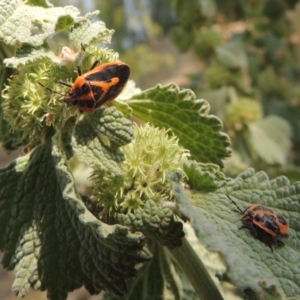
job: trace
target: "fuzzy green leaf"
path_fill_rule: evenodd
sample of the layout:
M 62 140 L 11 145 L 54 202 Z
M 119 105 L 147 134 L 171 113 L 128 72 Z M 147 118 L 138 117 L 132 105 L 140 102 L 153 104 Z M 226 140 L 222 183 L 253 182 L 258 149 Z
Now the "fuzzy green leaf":
M 17 160 L 6 168 L 0 171 L 0 219 L 0 248 L 3 253 L 1 264 L 8 270 L 14 269 L 16 277 L 13 287 L 14 292 L 19 296 L 25 296 L 29 288 L 40 290 L 47 290 L 49 299 L 58 300 L 66 298 L 68 292 L 83 285 L 93 294 L 98 293 L 104 289 L 120 296 L 125 294 L 127 290 L 125 280 L 136 275 L 135 264 L 149 260 L 150 254 L 143 246 L 144 237 L 140 234 L 131 234 L 128 228 L 118 225 L 111 226 L 101 222 L 88 211 L 74 187 L 74 182 L 69 170 L 65 156 L 60 147 L 61 141 L 57 135 L 52 141 L 38 147 L 26 156 Z
M 161 207 L 161 205 L 157 205 L 153 200 L 147 200 L 143 208 L 138 208 L 133 215 L 133 213 L 129 213 L 125 215 L 119 215 L 118 218 L 121 224 L 123 224 L 131 229 L 133 232 L 138 231 L 143 232 L 147 236 L 153 237 L 159 241 L 163 245 L 172 248 L 181 246 L 181 240 L 184 235 L 182 223 L 174 220 L 174 216 L 172 210 L 166 207 Z
M 48 0 L 28 0 L 25 2 L 29 5 L 37 6 L 48 7 L 53 7 L 53 3 L 52 5 Z
M 25 43 L 37 47 L 42 45 L 47 38 L 52 36 L 56 31 L 66 29 L 79 18 L 79 10 L 75 7 L 71 6 L 61 7 L 52 7 L 46 8 L 39 6 L 24 5 L 22 0 L 2 0 L 0 3 L 0 40 L 9 45 L 18 47 Z
M 114 33 L 114 30 L 110 30 L 105 27 L 105 23 L 101 21 L 97 21 L 92 24 L 90 20 L 99 14 L 99 11 L 94 11 L 94 12 L 86 14 L 84 18 L 79 22 L 75 25 L 70 34 L 69 37 L 70 42 L 74 49 L 80 49 L 81 45 L 87 46 L 91 44 L 100 43 L 103 45 L 110 43 L 112 34 Z
M 222 122 L 214 116 L 208 114 L 209 108 L 209 104 L 204 100 L 199 100 L 191 90 L 185 89 L 181 90 L 174 84 L 170 84 L 166 86 L 159 85 L 140 94 L 135 96 L 127 102 L 133 109 L 133 115 L 144 121 L 153 123 L 153 124 L 162 128 L 171 128 L 174 133 L 179 139 L 182 146 L 190 150 L 192 157 L 200 162 L 207 163 L 211 162 L 222 166 L 222 159 L 229 156 L 230 150 L 227 148 L 230 144 L 228 136 L 220 131 L 222 128 Z
M 76 124 L 73 135 L 72 144 L 73 149 L 79 160 L 89 166 L 94 166 L 96 165 L 103 170 L 108 170 L 117 175 L 122 175 L 122 172 L 119 163 L 124 160 L 124 154 L 118 147 L 131 142 L 134 137 L 134 133 L 129 120 L 124 118 L 121 113 L 117 111 L 114 107 L 110 107 L 96 111 L 93 114 L 87 115 L 80 121 Z
M 181 184 L 174 181 L 173 187 L 179 210 L 184 217 L 190 220 L 200 241 L 212 252 L 219 252 L 227 266 L 225 277 L 254 299 L 284 299 L 288 297 L 294 297 L 300 294 L 300 227 L 299 223 L 300 213 L 300 182 L 291 185 L 286 177 L 279 177 L 271 181 L 264 172 L 255 173 L 252 168 L 239 175 L 236 179 L 219 181 L 219 188 L 213 193 L 204 194 L 194 191 L 190 192 L 190 201 Z M 288 220 L 290 228 L 290 237 L 285 241 L 285 246 L 280 247 L 273 243 L 274 253 L 263 240 L 256 237 L 246 230 L 239 230 L 241 224 L 241 216 L 233 210 L 237 209 L 226 195 L 232 196 L 243 211 L 253 203 L 258 203 L 274 209 L 277 213 L 281 214 Z
M 191 189 L 200 191 L 205 192 L 216 190 L 219 181 L 225 179 L 224 173 L 221 172 L 219 166 L 212 164 L 208 164 L 198 163 L 195 161 L 186 161 L 184 167 L 184 171 L 187 176 L 187 182 Z
M 39 47 L 32 47 L 32 46 L 28 44 L 24 44 L 16 51 L 15 56 L 14 56 L 10 58 L 6 58 L 5 61 L 4 61 L 7 67 L 17 69 L 21 67 L 29 64 L 38 63 L 43 60 L 48 59 L 49 59 L 55 62 L 59 63 L 59 58 L 47 47 L 43 45 Z
M 74 7 L 74 12 L 72 13 L 72 7 L 65 7 L 65 16 L 63 13 L 63 8 L 59 8 L 56 14 L 57 19 L 54 20 L 54 14 L 51 18 L 53 18 L 46 25 L 41 27 L 39 35 L 36 34 L 29 38 L 25 37 L 23 41 L 19 36 L 17 41 L 13 41 L 18 48 L 14 57 L 8 58 L 4 61 L 7 67 L 18 68 L 25 65 L 39 62 L 47 59 L 57 64 L 60 64 L 63 56 L 59 57 L 44 43 L 46 39 L 55 33 L 67 29 L 71 29 L 69 36 L 70 43 L 73 49 L 79 50 L 82 44 L 86 46 L 95 43 L 100 43 L 103 45 L 109 43 L 114 30 L 108 30 L 103 22 L 99 21 L 91 23 L 90 19 L 99 14 L 98 10 L 83 17 L 75 17 L 79 14 Z M 48 14 L 52 14 L 52 12 L 40 7 L 34 7 L 42 11 L 39 15 Z M 24 28 L 30 26 L 24 22 Z M 44 22 L 44 19 L 37 21 L 35 22 Z M 0 40 L 1 38 L 1 26 L 0 28 Z M 21 31 L 26 29 L 19 28 Z M 23 35 L 30 34 L 25 32 Z M 9 35 L 6 31 L 5 35 Z M 29 12 L 34 14 L 34 11 Z M 6 27 L 6 22 L 3 26 Z M 13 8 L 17 10 L 17 7 Z

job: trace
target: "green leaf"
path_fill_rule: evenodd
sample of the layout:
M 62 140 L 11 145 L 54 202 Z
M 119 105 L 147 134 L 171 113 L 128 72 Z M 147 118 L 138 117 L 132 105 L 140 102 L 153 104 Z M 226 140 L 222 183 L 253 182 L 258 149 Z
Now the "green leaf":
M 63 30 L 67 28 L 69 28 L 74 24 L 74 20 L 71 15 L 67 15 L 65 16 L 59 17 L 56 24 L 55 31 L 58 32 Z
M 34 149 L 30 154 L 17 160 L 4 169 L 0 170 L 0 180 L 1 184 L 0 193 L 0 248 L 3 253 L 2 262 L 3 267 L 10 270 L 14 269 L 16 278 L 12 288 L 18 296 L 25 296 L 29 288 L 48 291 L 48 298 L 54 300 L 65 299 L 68 292 L 84 285 L 92 295 L 104 289 L 121 296 L 125 294 L 127 290 L 125 280 L 135 275 L 135 264 L 143 262 L 150 258 L 150 254 L 144 247 L 144 237 L 138 233 L 134 234 L 130 233 L 128 228 L 118 225 L 111 226 L 101 222 L 88 211 L 74 187 L 74 182 L 69 170 L 65 156 L 61 149 L 59 135 L 49 142 Z
M 191 190 L 188 197 L 183 188 L 181 183 L 174 180 L 173 187 L 178 207 L 183 217 L 189 219 L 200 241 L 209 250 L 220 254 L 227 266 L 227 270 L 223 277 L 227 278 L 245 293 L 252 294 L 253 299 L 285 299 L 289 297 L 295 297 L 300 294 L 299 272 L 300 268 L 300 227 L 299 223 L 300 213 L 300 182 L 291 185 L 287 178 L 282 176 L 272 180 L 263 172 L 255 173 L 252 168 L 239 175 L 236 179 L 219 181 L 219 188 L 213 193 L 204 194 Z M 281 214 L 288 220 L 290 228 L 290 237 L 284 241 L 285 246 L 280 247 L 273 243 L 273 253 L 264 241 L 246 230 L 238 230 L 242 224 L 240 215 L 234 211 L 236 208 L 226 195 L 234 199 L 243 211 L 253 203 L 257 203 L 274 209 L 277 213 Z
M 140 268 L 136 277 L 129 282 L 129 293 L 124 297 L 120 299 L 124 300 L 156 299 L 177 300 L 194 300 L 199 299 L 182 272 L 177 265 L 168 251 L 163 248 L 157 243 L 154 240 L 151 244 L 151 251 L 153 254 L 153 258 L 150 263 L 145 264 Z M 104 300 L 116 300 L 119 299 L 110 294 L 106 293 L 104 296 Z
M 52 5 L 48 0 L 28 0 L 25 2 L 29 5 L 37 6 L 48 7 L 53 7 L 53 3 Z
M 134 116 L 146 122 L 150 122 L 162 128 L 171 128 L 175 135 L 179 138 L 180 144 L 191 152 L 193 158 L 200 162 L 207 163 L 211 162 L 222 166 L 222 160 L 230 155 L 230 151 L 227 147 L 231 144 L 228 137 L 225 133 L 219 132 L 222 128 L 222 124 L 220 120 L 214 116 L 208 114 L 209 108 L 209 104 L 204 100 L 196 99 L 195 95 L 191 90 L 185 89 L 181 90 L 174 84 L 170 84 L 166 86 L 159 85 L 154 88 L 147 90 L 140 94 L 135 96 L 127 102 L 133 109 L 133 116 Z
M 61 7 L 54 7 L 46 8 L 38 6 L 24 5 L 22 1 L 18 0 L 2 0 L 0 3 L 0 40 L 9 45 L 19 47 L 25 43 L 37 47 L 43 45 L 45 40 L 53 35 L 58 30 L 62 30 L 68 28 L 68 27 L 63 28 L 62 25 L 69 26 L 79 18 L 79 10 L 75 7 L 71 6 Z M 74 21 L 70 22 L 70 17 Z
M 219 166 L 212 164 L 208 164 L 198 163 L 195 161 L 186 161 L 184 167 L 184 171 L 187 176 L 187 182 L 192 190 L 195 190 L 205 192 L 211 191 L 215 190 L 218 186 L 218 182 L 225 179 L 224 173 L 221 172 Z
M 149 236 L 160 242 L 161 245 L 167 246 L 170 248 L 180 247 L 182 244 L 181 240 L 184 235 L 182 223 L 174 220 L 173 212 L 170 208 L 166 207 L 161 207 L 161 205 L 157 205 L 153 200 L 147 200 L 143 208 L 138 208 L 133 215 L 133 213 L 129 213 L 125 215 L 119 215 L 118 218 L 120 222 L 119 223 L 124 225 L 130 228 L 132 232 L 140 231 L 146 235 L 144 236 Z
M 132 123 L 127 119 L 123 118 L 123 115 L 113 107 L 97 110 L 93 114 L 87 115 L 77 123 L 75 127 L 71 144 L 74 151 L 80 161 L 91 167 L 96 165 L 102 169 L 111 171 L 114 175 L 122 175 L 122 172 L 119 163 L 124 160 L 124 154 L 118 147 L 131 142 L 134 137 L 134 132 L 132 128 Z
M 97 21 L 92 24 L 90 20 L 99 14 L 99 11 L 95 11 L 85 15 L 85 17 L 73 27 L 69 37 L 70 42 L 74 49 L 80 49 L 81 45 L 87 46 L 91 44 L 101 43 L 103 45 L 111 43 L 111 37 L 115 30 L 110 30 L 105 27 L 105 23 L 101 21 Z
M 264 118 L 253 123 L 250 123 L 248 127 L 249 131 L 249 142 L 251 147 L 255 153 L 257 155 L 264 161 L 269 164 L 276 164 L 285 165 L 288 163 L 288 159 L 290 152 L 292 144 L 291 137 L 292 139 L 292 131 L 291 127 L 288 122 L 280 117 L 273 115 Z
M 32 47 L 32 46 L 28 44 L 24 44 L 19 48 L 18 48 L 14 56 L 10 58 L 6 58 L 4 61 L 7 67 L 17 69 L 28 64 L 39 63 L 44 60 L 48 59 L 53 61 L 54 62 L 59 63 L 60 61 L 58 57 L 47 47 L 44 45 L 37 47 Z
M 23 23 L 19 21 L 20 25 L 16 30 L 20 31 L 19 34 L 24 36 L 23 40 L 19 35 L 17 40 L 14 36 L 10 37 L 15 41 L 11 42 L 4 40 L 4 42 L 20 47 L 17 50 L 14 57 L 8 58 L 4 61 L 7 67 L 18 68 L 25 65 L 39 62 L 45 60 L 50 60 L 54 63 L 60 65 L 64 57 L 64 47 L 60 56 L 60 57 L 54 54 L 49 47 L 45 43 L 46 39 L 53 35 L 55 33 L 63 30 L 70 29 L 69 39 L 73 48 L 79 50 L 82 44 L 87 46 L 93 43 L 100 43 L 103 45 L 111 42 L 111 36 L 114 31 L 106 29 L 105 23 L 99 21 L 91 23 L 90 19 L 98 15 L 100 11 L 97 11 L 90 13 L 83 17 L 76 17 L 79 13 L 76 8 L 69 7 L 61 8 L 50 8 L 56 10 L 53 12 L 44 8 L 27 6 L 29 7 L 22 8 L 27 11 L 22 13 L 32 14 L 37 13 L 31 24 L 26 24 L 30 21 L 31 15 L 27 16 L 28 20 L 24 20 Z M 25 36 L 29 34 L 27 31 L 30 26 L 35 26 L 35 22 L 39 24 L 43 22 L 47 23 L 40 25 L 39 32 L 29 37 Z M 10 33 L 7 32 L 6 26 L 11 26 L 5 23 L 10 22 L 10 18 L 2 24 L 4 29 L 3 36 L 8 40 Z M 48 21 L 46 17 L 44 18 L 45 13 L 48 17 L 51 13 L 51 21 Z M 18 12 L 19 7 L 14 7 L 16 15 Z M 1 39 L 1 26 L 0 28 L 0 41 Z M 75 53 L 71 54 L 76 57 Z M 14 14 L 11 18 L 15 18 Z M 21 21 L 23 19 L 19 17 Z

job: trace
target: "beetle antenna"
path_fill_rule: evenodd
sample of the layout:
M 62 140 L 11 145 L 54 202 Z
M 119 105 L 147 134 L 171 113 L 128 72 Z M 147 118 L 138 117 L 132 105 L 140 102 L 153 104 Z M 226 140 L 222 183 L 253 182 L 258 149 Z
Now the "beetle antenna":
M 71 88 L 72 86 L 72 85 L 66 82 L 59 80 L 58 83 L 59 84 L 66 86 Z
M 228 195 L 227 196 L 237 208 L 240 213 L 242 214 L 243 212 L 233 199 Z
M 37 83 L 40 85 L 45 89 L 54 93 L 58 94 L 62 96 L 66 96 L 64 94 L 60 93 L 49 88 L 45 86 L 39 82 Z

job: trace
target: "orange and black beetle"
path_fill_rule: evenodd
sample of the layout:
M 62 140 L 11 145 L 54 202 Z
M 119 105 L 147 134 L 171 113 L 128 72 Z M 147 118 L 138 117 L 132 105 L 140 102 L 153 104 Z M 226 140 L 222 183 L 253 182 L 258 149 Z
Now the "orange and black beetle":
M 278 238 L 288 238 L 288 234 L 289 228 L 288 224 L 284 217 L 277 213 L 273 210 L 259 204 L 253 204 L 247 208 L 243 211 L 239 208 L 237 204 L 228 196 L 228 197 L 234 204 L 238 208 L 237 212 L 242 215 L 242 219 L 243 225 L 239 228 L 249 228 L 252 232 L 257 233 L 257 232 L 262 233 L 266 241 L 273 253 L 272 242 L 276 242 L 282 245 L 285 244 Z
M 71 88 L 71 89 L 68 93 L 64 95 L 64 102 L 68 104 L 77 106 L 80 111 L 91 113 L 99 107 L 112 101 L 122 92 L 129 78 L 131 70 L 129 66 L 119 61 L 117 62 L 111 62 L 98 65 L 101 61 L 97 59 L 90 69 L 87 73 L 82 74 L 80 64 L 77 66 L 78 76 L 73 84 L 70 84 L 60 80 L 58 83 Z M 42 86 L 48 90 L 56 93 L 61 94 L 50 89 L 39 83 Z M 81 50 L 85 51 L 83 45 Z
M 122 62 L 115 62 L 107 63 L 96 66 L 100 61 L 96 61 L 87 73 L 82 74 L 79 66 L 78 69 L 78 76 L 72 85 L 62 81 L 59 81 L 60 84 L 70 87 L 71 89 L 64 97 L 64 101 L 68 104 L 76 105 L 78 109 L 84 112 L 90 113 L 101 106 L 110 102 L 116 98 L 121 92 L 125 86 L 130 76 L 130 67 Z

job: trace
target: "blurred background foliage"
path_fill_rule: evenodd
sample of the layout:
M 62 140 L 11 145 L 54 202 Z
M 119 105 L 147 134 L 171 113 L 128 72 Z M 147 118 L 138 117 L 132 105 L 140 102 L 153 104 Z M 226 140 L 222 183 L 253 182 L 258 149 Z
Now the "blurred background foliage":
M 225 172 L 232 177 L 251 165 L 257 170 L 264 170 L 272 177 L 279 175 L 286 175 L 293 181 L 300 179 L 300 15 L 300 1 L 290 0 L 230 0 L 226 1 L 218 0 L 101 0 L 81 2 L 83 10 L 100 9 L 100 17 L 108 27 L 116 30 L 111 47 L 120 53 L 120 58 L 130 64 L 133 70 L 132 77 L 143 90 L 159 83 L 175 82 L 183 88 L 191 88 L 199 97 L 207 100 L 211 106 L 211 113 L 215 114 L 224 122 L 225 130 L 232 140 L 233 156 L 225 162 Z

